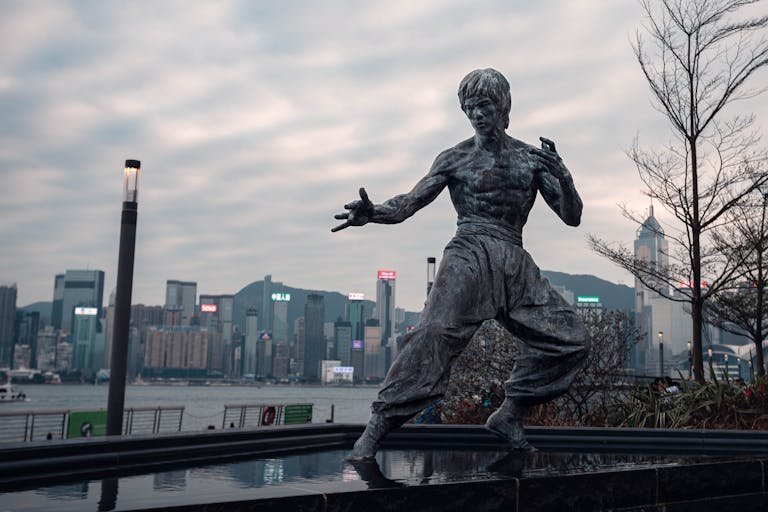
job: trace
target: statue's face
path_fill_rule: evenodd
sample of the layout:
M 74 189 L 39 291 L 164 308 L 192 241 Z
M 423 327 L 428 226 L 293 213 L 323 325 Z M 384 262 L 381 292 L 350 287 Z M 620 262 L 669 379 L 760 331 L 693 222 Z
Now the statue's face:
M 464 111 L 473 127 L 478 134 L 489 134 L 495 131 L 498 126 L 503 126 L 500 122 L 500 118 L 502 114 L 501 109 L 492 98 L 484 96 L 477 96 L 466 99 L 464 103 Z

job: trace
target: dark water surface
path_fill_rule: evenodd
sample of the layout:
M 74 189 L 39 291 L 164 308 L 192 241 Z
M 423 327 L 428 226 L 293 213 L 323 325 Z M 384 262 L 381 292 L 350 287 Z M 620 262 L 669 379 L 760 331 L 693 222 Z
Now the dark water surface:
M 382 450 L 374 463 L 353 464 L 345 460 L 349 450 L 335 450 L 274 458 L 260 459 L 101 480 L 74 481 L 65 485 L 47 486 L 28 491 L 0 494 L 0 511 L 78 511 L 125 510 L 151 506 L 155 507 L 244 500 L 325 492 L 337 492 L 489 479 L 571 474 L 575 473 L 623 471 L 663 466 L 672 466 L 693 461 L 692 457 L 539 452 L 532 454 L 513 454 L 498 451 L 422 450 Z

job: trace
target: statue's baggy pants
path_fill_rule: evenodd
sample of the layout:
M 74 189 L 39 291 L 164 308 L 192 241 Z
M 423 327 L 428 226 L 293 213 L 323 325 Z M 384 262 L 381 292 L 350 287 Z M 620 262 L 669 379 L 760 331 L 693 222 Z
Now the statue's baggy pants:
M 506 396 L 516 404 L 525 407 L 545 402 L 565 392 L 582 366 L 588 343 L 587 333 L 577 313 L 544 279 L 529 254 L 522 248 L 518 237 L 501 238 L 478 233 L 476 229 L 465 229 L 461 227 L 446 248 L 434 283 L 418 326 L 403 338 L 401 348 L 386 377 L 377 399 L 372 405 L 373 412 L 383 416 L 393 426 L 400 425 L 445 394 L 452 364 L 485 320 L 495 319 L 521 341 L 520 355 L 505 386 Z

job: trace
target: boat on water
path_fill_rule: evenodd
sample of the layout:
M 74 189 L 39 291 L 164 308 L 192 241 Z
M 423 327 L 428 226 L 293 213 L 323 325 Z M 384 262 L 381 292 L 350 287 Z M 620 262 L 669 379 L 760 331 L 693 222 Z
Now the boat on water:
M 14 402 L 27 400 L 24 392 L 12 385 L 10 372 L 6 370 L 0 370 L 0 403 L 7 402 Z

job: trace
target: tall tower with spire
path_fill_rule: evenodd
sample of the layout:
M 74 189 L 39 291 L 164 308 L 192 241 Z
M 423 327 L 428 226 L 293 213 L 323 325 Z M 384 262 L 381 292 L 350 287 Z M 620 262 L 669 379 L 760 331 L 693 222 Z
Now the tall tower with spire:
M 664 232 L 659 222 L 654 216 L 653 205 L 650 205 L 647 217 L 637 231 L 634 243 L 634 255 L 636 259 L 648 262 L 654 267 L 660 269 L 669 265 L 668 248 L 668 243 L 664 236 Z M 638 345 L 631 357 L 631 363 L 638 373 L 645 373 L 648 357 L 653 349 L 652 314 L 652 300 L 660 295 L 649 288 L 636 277 L 635 282 L 635 310 L 637 325 L 644 333 L 644 337 Z

